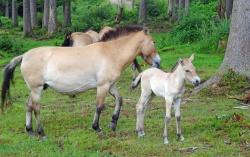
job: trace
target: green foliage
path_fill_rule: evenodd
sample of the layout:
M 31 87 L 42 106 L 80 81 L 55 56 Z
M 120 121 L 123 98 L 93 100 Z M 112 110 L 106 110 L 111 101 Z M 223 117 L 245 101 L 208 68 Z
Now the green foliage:
M 20 41 L 13 40 L 13 38 L 12 38 L 8 35 L 1 35 L 0 42 L 0 48 L 2 51 L 6 51 L 6 52 L 15 54 L 19 54 L 23 53 L 22 46 L 23 48 L 22 42 Z
M 198 51 L 204 51 L 208 52 L 216 50 L 218 41 L 223 38 L 223 39 L 226 38 L 229 32 L 229 21 L 223 20 L 219 20 L 217 16 L 216 15 L 216 8 L 217 2 L 213 1 L 207 4 L 205 3 L 196 2 L 192 3 L 189 11 L 189 15 L 180 19 L 180 20 L 176 25 L 171 31 L 170 35 L 173 42 L 179 44 L 196 42 L 200 42 L 199 46 Z
M 8 17 L 0 16 L 0 28 L 3 28 L 8 29 L 12 27 L 12 25 L 11 21 Z

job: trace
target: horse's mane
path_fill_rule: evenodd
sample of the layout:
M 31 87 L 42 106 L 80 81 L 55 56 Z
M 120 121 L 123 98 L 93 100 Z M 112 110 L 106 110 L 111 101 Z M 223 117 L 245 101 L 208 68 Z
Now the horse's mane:
M 137 25 L 132 25 L 130 26 L 126 26 L 116 27 L 116 28 L 105 33 L 101 39 L 99 40 L 102 41 L 108 41 L 113 39 L 117 39 L 119 37 L 127 35 L 131 33 L 138 32 L 143 30 L 145 29 L 141 26 Z
M 65 36 L 64 42 L 63 42 L 61 46 L 65 47 L 70 46 L 72 46 L 72 42 L 70 37 L 72 33 L 73 32 L 68 32 Z

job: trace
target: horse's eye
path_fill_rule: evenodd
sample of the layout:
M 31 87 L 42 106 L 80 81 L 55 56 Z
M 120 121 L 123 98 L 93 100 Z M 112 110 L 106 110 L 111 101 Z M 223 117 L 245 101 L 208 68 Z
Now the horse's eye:
M 190 70 L 185 70 L 186 72 L 190 72 Z

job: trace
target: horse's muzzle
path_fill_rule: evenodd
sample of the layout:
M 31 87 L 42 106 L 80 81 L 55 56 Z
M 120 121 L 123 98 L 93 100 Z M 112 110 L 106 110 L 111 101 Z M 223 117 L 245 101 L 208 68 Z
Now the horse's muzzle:
M 199 77 L 197 75 L 194 80 L 192 82 L 196 88 L 197 85 L 198 87 L 201 81 Z
M 157 55 L 153 57 L 152 62 L 152 67 L 160 68 L 160 62 L 161 60 L 159 55 L 157 53 Z

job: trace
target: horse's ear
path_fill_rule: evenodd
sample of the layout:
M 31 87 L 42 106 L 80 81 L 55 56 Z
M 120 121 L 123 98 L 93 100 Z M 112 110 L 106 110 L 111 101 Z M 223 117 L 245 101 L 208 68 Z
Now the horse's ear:
M 194 59 L 194 54 L 192 54 L 189 59 L 191 63 Z
M 180 58 L 178 62 L 182 65 L 183 65 L 183 59 Z
M 143 28 L 144 33 L 148 35 L 149 34 L 149 30 L 145 25 Z

